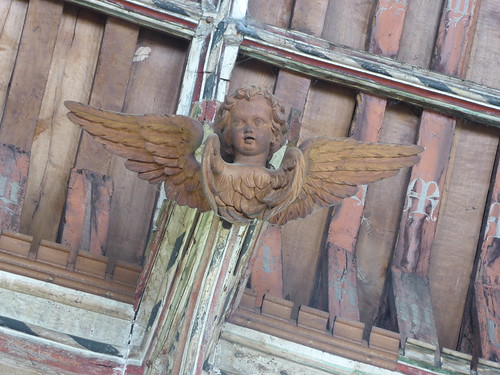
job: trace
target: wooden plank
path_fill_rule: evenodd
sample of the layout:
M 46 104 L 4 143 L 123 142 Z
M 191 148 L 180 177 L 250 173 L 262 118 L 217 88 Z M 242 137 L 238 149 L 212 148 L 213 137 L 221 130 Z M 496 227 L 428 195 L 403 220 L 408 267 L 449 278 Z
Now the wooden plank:
M 292 221 L 282 227 L 283 270 L 284 276 L 284 296 L 288 297 L 298 305 L 310 305 L 316 281 L 316 272 L 318 268 L 323 244 L 323 234 L 329 212 L 325 209 L 317 212 L 304 219 Z M 354 102 L 354 93 L 321 81 L 314 84 L 309 91 L 303 117 L 300 133 L 300 139 L 303 140 L 313 136 L 323 135 L 333 137 L 347 136 L 351 119 Z
M 392 282 L 394 294 L 394 299 L 398 316 L 399 333 L 401 334 L 401 341 L 404 343 L 407 338 L 417 339 L 432 344 L 437 345 L 437 335 L 429 284 L 428 279 L 416 273 L 408 273 L 392 268 Z
M 335 374 L 384 375 L 395 374 L 394 372 L 375 366 L 350 360 L 346 358 L 313 348 L 306 344 L 300 344 L 229 323 L 225 323 L 221 336 L 221 339 L 215 352 L 208 364 L 215 371 L 236 375 L 259 374 L 296 374 L 319 375 Z
M 483 238 L 480 244 L 479 257 L 474 286 L 475 312 L 473 312 L 473 319 L 477 320 L 477 331 L 472 333 L 479 336 L 479 341 L 482 357 L 486 359 L 499 362 L 500 358 L 500 314 L 498 314 L 500 307 L 500 208 L 500 169 L 497 155 L 496 168 L 494 175 L 493 185 L 491 188 L 490 197 L 487 204 L 487 212 Z
M 106 22 L 90 99 L 90 104 L 100 108 L 104 108 L 115 111 L 121 111 L 124 104 L 126 92 L 128 86 L 135 53 L 138 48 L 137 43 L 139 27 L 109 16 Z M 113 180 L 120 180 L 122 172 L 118 167 L 117 177 L 112 172 L 117 170 L 117 168 L 111 169 L 112 165 L 123 163 L 123 159 L 108 152 L 89 135 L 83 131 L 75 164 L 77 168 L 90 170 L 108 176 Z M 121 249 L 118 258 L 130 259 L 134 260 L 137 249 L 132 245 Z M 124 185 L 120 184 L 122 190 L 119 194 L 131 196 L 135 193 L 131 188 L 123 191 Z M 80 246 L 76 241 L 74 250 L 78 250 Z M 102 240 L 102 245 L 106 245 L 105 236 Z M 101 255 L 107 250 L 102 246 Z M 122 220 L 119 218 L 114 218 L 112 222 Z M 112 264 L 107 271 L 112 273 Z M 76 257 L 75 251 L 72 257 Z M 109 226 L 106 225 L 106 232 Z M 73 216 L 72 220 L 77 219 Z
M 362 219 L 367 189 L 364 185 L 359 190 L 355 197 L 344 201 L 340 206 L 336 208 L 329 224 L 327 246 L 329 311 L 332 318 L 336 315 L 355 320 L 359 320 L 360 316 L 358 302 L 357 279 L 358 275 L 354 253 L 357 236 Z M 378 1 L 372 23 L 371 36 L 368 47 L 370 52 L 390 57 L 397 55 L 407 8 L 407 3 L 387 1 Z M 387 101 L 381 98 L 362 93 L 358 95 L 357 106 L 351 132 L 353 138 L 367 142 L 378 142 L 381 130 Z
M 325 22 L 322 38 L 332 42 L 361 50 L 365 49 L 366 42 L 369 31 L 369 23 L 370 13 L 372 12 L 373 2 L 369 2 L 362 0 L 338 0 L 329 2 L 326 15 L 326 19 L 331 20 L 335 20 L 335 22 Z
M 19 233 L 6 230 L 2 230 L 0 237 L 0 249 L 19 256 L 26 258 L 29 256 L 31 245 L 33 238 L 30 236 L 24 235 Z
M 498 362 L 500 357 L 500 334 L 499 317 L 497 312 L 500 307 L 500 289 L 498 286 L 498 281 L 496 285 L 491 285 L 481 282 L 477 282 L 475 285 L 475 290 L 477 309 L 477 313 L 479 321 L 480 341 L 482 357 L 491 361 Z M 498 264 L 496 268 L 498 269 Z
M 276 0 L 271 3 L 265 0 L 253 0 L 248 2 L 248 15 L 253 18 L 269 24 L 278 26 L 284 28 L 288 28 L 292 16 L 293 0 Z
M 438 330 L 443 346 L 451 348 L 456 347 L 462 318 L 461 314 L 455 314 L 447 318 L 442 315 L 451 309 L 455 311 L 465 311 L 467 295 L 471 280 L 476 253 L 482 225 L 483 215 L 489 210 L 487 199 L 498 144 L 499 132 L 495 129 L 474 129 L 465 124 L 458 123 L 455 129 L 454 140 L 449 162 L 450 166 L 443 196 L 443 203 L 434 241 L 429 276 L 434 303 L 435 315 Z M 457 254 L 457 247 L 462 250 Z
M 143 60 L 136 60 L 133 64 L 123 109 L 127 113 L 150 113 L 155 114 L 174 113 L 178 98 L 180 83 L 182 76 L 178 74 L 178 67 L 185 65 L 186 51 L 187 45 L 182 41 L 171 38 L 165 38 L 163 35 L 146 30 L 141 30 L 137 48 L 142 47 L 150 50 L 149 55 Z M 108 236 L 115 241 L 108 243 L 106 255 L 110 258 L 110 268 L 118 259 L 131 263 L 140 263 L 147 241 L 150 223 L 157 193 L 160 187 L 138 179 L 136 174 L 126 169 L 122 158 L 111 159 L 109 175 L 113 176 L 113 181 L 115 186 L 110 215 L 115 219 L 110 222 Z
M 36 0 L 29 3 L 21 41 L 16 61 L 16 66 L 12 78 L 12 82 L 5 105 L 0 133 L 0 139 L 4 142 L 12 144 L 25 150 L 30 149 L 42 103 L 50 68 L 63 8 L 63 4 L 59 1 L 47 0 Z M 36 61 L 36 67 L 33 66 L 33 61 Z
M 121 282 L 135 287 L 138 283 L 141 271 L 142 271 L 142 267 L 135 265 L 123 262 L 117 262 L 113 272 L 112 280 L 116 282 Z
M 334 337 L 344 338 L 360 343 L 362 342 L 364 327 L 365 329 L 365 325 L 361 322 L 337 317 L 333 324 L 333 330 L 332 332 Z
M 63 269 L 57 266 L 18 257 L 4 252 L 0 252 L 0 270 L 52 283 L 69 288 L 98 295 L 131 304 L 133 303 L 133 296 L 134 288 L 118 283 L 112 283 L 101 278 L 77 273 Z
M 263 235 L 263 242 L 256 251 L 256 257 L 252 271 L 252 288 L 259 292 L 259 301 L 261 295 L 268 293 L 278 297 L 283 297 L 282 252 L 282 235 L 281 228 L 268 224 Z M 296 144 L 300 134 L 300 124 L 311 82 L 310 78 L 284 70 L 279 70 L 274 93 L 279 99 L 285 109 L 285 113 L 292 122 L 289 137 L 290 144 Z M 309 32 L 319 36 L 322 30 L 328 2 L 320 0 L 313 2 L 300 0 L 295 2 L 290 28 Z M 301 273 L 289 277 L 302 278 Z
M 335 46 L 336 51 L 342 51 L 340 55 L 332 52 L 331 46 L 325 48 L 317 46 L 325 46 L 325 40 L 307 37 L 302 34 L 269 27 L 255 26 L 255 21 L 240 24 L 239 30 L 245 37 L 241 47 L 245 54 L 276 65 L 344 84 L 369 92 L 399 100 L 404 100 L 450 114 L 493 125 L 498 127 L 500 110 L 496 100 L 497 92 L 476 84 L 453 79 L 448 76 L 434 73 L 398 63 L 394 60 L 379 59 L 353 50 Z M 149 21 L 143 19 L 144 15 L 151 14 L 151 10 L 125 0 L 114 0 L 121 8 L 135 9 L 137 13 L 126 13 L 129 18 L 141 24 L 149 25 Z M 185 26 L 187 19 L 160 17 L 163 21 L 163 29 L 180 36 L 177 28 Z M 115 6 L 101 7 L 102 3 L 97 0 L 85 0 L 85 3 L 103 11 L 114 14 L 121 11 Z M 189 12 L 182 11 L 188 16 L 191 34 L 183 34 L 184 37 L 192 35 L 193 27 L 199 18 L 189 18 Z M 183 9 L 184 3 L 174 2 L 180 6 L 170 8 Z
M 473 227 L 467 226 L 467 232 L 460 232 L 461 227 L 457 227 L 457 233 L 479 233 L 479 224 L 480 218 L 474 215 L 474 210 L 467 209 L 470 205 L 487 214 L 482 224 L 484 235 L 480 235 L 480 249 L 477 254 L 478 264 L 474 286 L 478 288 L 478 283 L 485 283 L 474 293 L 471 288 L 466 303 L 466 313 L 473 309 L 468 307 L 474 299 L 475 310 L 470 314 L 474 320 L 474 324 L 467 324 L 469 318 L 465 315 L 461 333 L 467 330 L 467 325 L 474 327 L 469 330 L 470 336 L 460 337 L 459 344 L 463 350 L 467 349 L 467 342 L 472 342 L 473 353 L 476 357 L 481 346 L 485 357 L 495 352 L 495 330 L 487 330 L 498 324 L 498 317 L 493 317 L 489 312 L 495 301 L 496 290 L 488 281 L 496 263 L 488 255 L 495 246 L 495 233 L 497 212 L 496 208 L 498 185 L 498 171 L 494 169 L 493 174 L 493 180 L 490 186 L 490 197 L 489 201 L 483 200 L 478 206 L 473 199 L 466 207 L 457 206 L 461 210 L 456 214 L 464 218 L 463 223 L 471 222 Z M 470 58 L 466 75 L 469 79 L 475 79 L 498 88 L 500 84 L 497 77 L 492 74 L 490 63 L 500 57 L 500 42 L 498 38 L 499 32 L 497 18 L 492 14 L 497 4 L 493 1 L 486 0 L 481 2 L 480 12 Z M 489 141 L 485 138 L 479 141 L 478 145 L 474 144 L 467 146 L 476 149 L 482 149 L 486 151 L 479 154 L 477 162 L 478 168 L 469 172 L 474 179 L 473 190 L 478 190 L 478 195 L 469 195 L 478 199 L 484 199 L 484 188 L 487 183 L 488 167 L 494 164 L 496 169 L 498 161 L 492 162 L 498 140 L 498 132 L 491 134 Z M 462 286 L 461 280 L 468 278 L 470 271 L 463 266 L 467 260 L 457 259 L 462 263 L 457 268 L 460 272 L 445 274 L 452 280 L 456 280 L 457 285 Z M 452 237 L 454 241 L 464 241 L 466 248 L 472 253 L 475 248 L 473 238 L 457 236 L 457 238 Z M 466 183 L 465 176 L 458 179 L 459 186 Z M 440 280 L 435 276 L 436 281 L 433 289 L 438 289 Z M 457 169 L 461 169 L 462 162 L 455 164 Z M 484 263 L 487 258 L 491 260 L 488 267 Z M 483 134 L 472 133 L 475 139 Z M 493 341 L 486 342 L 490 335 Z M 451 336 L 450 341 L 454 342 L 455 337 Z M 444 329 L 452 330 L 443 324 Z M 466 130 L 465 134 L 470 136 L 470 132 Z M 465 196 L 465 201 L 469 202 L 469 198 Z M 460 151 L 456 155 L 460 155 L 464 152 Z M 453 325 L 460 323 L 453 321 Z M 482 206 L 485 201 L 487 206 Z M 468 251 L 465 255 L 470 256 Z
M 9 144 L 0 144 L 0 228 L 15 231 L 19 231 L 21 212 L 24 200 L 24 194 L 26 187 L 28 174 L 29 160 L 29 153 L 22 151 L 14 146 Z
M 12 361 L 16 366 L 23 366 L 32 367 L 34 362 L 41 365 L 35 368 L 35 374 L 40 374 L 39 368 L 46 369 L 47 373 L 63 371 L 70 374 L 85 373 L 99 375 L 111 375 L 116 374 L 116 370 L 121 369 L 125 370 L 132 375 L 138 375 L 143 373 L 143 369 L 138 366 L 129 364 L 125 364 L 123 359 L 118 359 L 102 358 L 102 355 L 97 355 L 94 353 L 88 353 L 82 354 L 81 349 L 75 350 L 65 346 L 41 345 L 39 341 L 34 341 L 30 338 L 11 331 L 3 330 L 0 333 L 1 360 Z
M 291 320 L 292 309 L 294 304 L 292 301 L 288 301 L 283 299 L 274 297 L 270 295 L 265 295 L 262 306 L 262 314 L 264 315 L 271 316 L 277 319 L 283 320 L 287 322 Z
M 79 140 L 80 130 L 66 119 L 66 110 L 62 103 L 68 99 L 87 101 L 92 83 L 98 51 L 102 35 L 102 19 L 84 11 L 79 11 L 69 6 L 62 19 L 46 86 L 31 152 L 30 172 L 21 221 L 21 232 L 32 234 L 36 238 L 44 238 L 50 240 L 55 240 L 62 214 L 66 193 L 66 183 L 75 158 Z
M 256 307 L 262 303 L 262 299 L 264 295 L 269 295 L 281 298 L 283 297 L 283 279 L 281 253 L 281 227 L 269 224 L 262 232 L 257 242 L 257 247 L 255 251 L 255 257 L 251 262 L 252 265 L 250 278 L 252 290 L 256 293 L 255 301 L 258 305 Z
M 9 88 L 9 83 L 11 79 L 17 56 L 25 18 L 26 18 L 28 3 L 22 0 L 7 0 L 0 3 L 0 69 L 0 120 L 2 117 L 5 106 L 5 102 Z
M 70 255 L 70 247 L 64 246 L 48 241 L 42 240 L 39 245 L 36 254 L 36 259 L 37 261 L 60 267 L 64 269 L 67 267 Z
M 252 85 L 264 88 L 273 91 L 276 79 L 275 75 L 276 71 L 270 66 L 264 62 L 256 61 L 252 59 L 248 60 L 246 58 L 236 64 L 232 72 L 229 93 L 240 87 L 248 86 Z M 293 3 L 289 0 L 280 0 L 276 2 L 271 2 L 264 0 L 255 0 L 248 3 L 248 13 L 250 17 L 254 18 L 281 28 L 288 28 L 290 22 Z
M 455 126 L 455 120 L 429 111 L 424 111 L 421 117 L 418 143 L 426 147 L 420 162 L 413 168 L 407 193 L 407 202 L 403 215 L 393 264 L 401 271 L 415 274 L 424 278 L 428 276 L 430 262 L 437 225 L 437 220 L 440 210 L 440 202 L 443 197 L 443 193 Z M 472 1 L 463 2 L 459 0 L 446 2 L 440 25 L 440 31 L 436 46 L 437 50 L 436 57 L 433 62 L 433 67 L 446 74 L 459 74 L 463 72 L 463 67 L 467 62 L 467 52 L 470 47 L 470 38 L 468 34 L 473 32 L 477 13 L 476 9 L 478 2 Z M 398 322 L 400 330 L 411 335 L 412 324 L 408 325 L 407 320 L 404 316 L 399 315 L 405 312 L 396 303 L 396 308 L 398 312 Z M 434 328 L 421 333 L 420 339 L 429 342 L 438 343 L 437 333 Z M 421 315 L 425 313 L 429 307 L 419 305 L 422 309 Z M 396 288 L 395 295 L 407 292 L 400 291 Z M 457 18 L 457 10 L 461 16 Z M 433 316 L 431 323 L 435 324 Z M 398 279 L 396 274 L 393 279 Z
M 442 11 L 445 0 L 434 1 L 420 0 L 407 1 L 407 15 L 406 17 L 397 57 L 399 61 L 405 62 L 424 69 L 429 68 L 435 47 L 436 35 L 440 25 Z
M 464 311 L 474 263 L 484 212 L 488 211 L 487 196 L 498 143 L 498 131 L 486 129 L 475 129 L 459 122 L 455 128 L 454 139 L 449 164 L 449 170 L 442 200 L 444 203 L 437 227 L 429 276 L 434 303 L 435 317 L 438 327 L 438 332 L 444 346 L 452 348 L 456 347 L 462 318 L 461 314 L 445 317 L 446 311 Z M 477 20 L 476 31 L 467 67 L 466 77 L 499 88 L 498 73 L 487 64 L 500 58 L 500 33 L 493 20 L 490 10 L 495 9 L 495 2 L 483 1 L 476 15 Z M 461 16 L 456 7 L 449 11 L 459 20 Z M 453 294 L 444 284 L 452 286 Z M 455 252 L 458 246 L 462 249 L 459 253 Z M 468 20 L 465 13 L 463 22 Z
M 376 57 L 327 43 L 323 40 L 280 30 L 271 26 L 262 25 L 253 20 L 251 25 L 245 25 L 245 29 L 240 29 L 245 35 L 241 48 L 242 53 L 251 57 L 267 61 L 272 64 L 309 75 L 378 95 L 408 102 L 444 113 L 498 127 L 500 108 L 495 98 L 498 96 L 497 90 L 485 87 L 472 82 L 467 82 L 438 73 L 431 72 L 403 64 L 395 66 L 394 61 Z
M 90 104 L 96 107 L 114 111 L 122 110 L 133 62 L 134 54 L 137 49 L 137 39 L 140 27 L 112 17 L 108 17 L 105 28 L 96 69 L 90 100 Z M 111 160 L 118 157 L 114 156 L 106 150 L 87 133 L 83 131 L 80 142 L 75 167 L 81 169 L 87 169 L 108 176 Z
M 328 326 L 329 314 L 323 311 L 315 309 L 303 305 L 300 306 L 297 320 L 297 325 L 325 333 Z
M 301 120 L 299 138 L 299 142 L 312 136 L 324 135 L 334 137 L 346 136 L 354 107 L 353 93 L 347 89 L 335 86 L 325 82 L 315 81 L 313 86 L 307 77 L 288 72 L 286 75 L 280 73 L 280 80 L 286 80 L 284 85 L 279 81 L 276 88 L 281 88 L 280 92 L 286 92 L 285 98 L 292 97 L 289 107 L 295 108 L 303 113 Z M 295 310 L 301 305 L 316 306 L 311 304 L 317 279 L 316 272 L 318 268 L 322 251 L 322 238 L 329 210 L 322 210 L 307 218 L 287 223 L 282 229 L 283 269 L 284 277 L 283 292 L 285 296 L 295 302 Z M 320 1 L 316 14 L 324 12 L 325 16 L 308 18 L 308 12 L 294 14 L 291 25 L 302 29 L 309 18 L 312 22 L 309 26 L 317 36 L 322 32 L 324 38 L 331 39 L 337 38 L 348 23 L 347 19 L 339 18 L 334 27 L 325 26 L 327 30 L 323 30 L 323 22 L 333 16 L 331 12 L 334 3 L 328 4 Z M 348 37 L 351 43 L 357 38 L 358 33 L 351 33 Z M 307 5 L 298 1 L 298 9 Z M 356 12 L 363 13 L 363 8 L 357 8 Z M 296 316 L 298 311 L 294 310 L 292 316 Z M 301 94 L 294 97 L 294 93 Z M 301 89 L 296 91 L 296 86 Z M 335 118 L 335 122 L 330 121 Z
M 61 243 L 72 248 L 72 256 L 69 263 L 74 263 L 78 252 L 82 249 L 94 254 L 103 255 L 105 252 L 108 230 L 109 217 L 113 187 L 112 181 L 108 178 L 102 175 L 86 170 L 76 169 L 72 169 L 70 176 L 69 188 L 65 209 Z

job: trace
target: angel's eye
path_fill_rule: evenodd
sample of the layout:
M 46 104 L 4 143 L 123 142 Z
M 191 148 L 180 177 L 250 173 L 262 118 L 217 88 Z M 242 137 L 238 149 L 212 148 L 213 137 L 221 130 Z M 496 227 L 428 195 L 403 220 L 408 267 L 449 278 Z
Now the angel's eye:
M 240 127 L 244 125 L 244 122 L 241 120 L 237 119 L 233 121 L 233 126 L 236 127 Z
M 260 126 L 264 124 L 265 123 L 264 120 L 260 119 L 262 118 L 256 118 L 254 122 L 256 126 Z

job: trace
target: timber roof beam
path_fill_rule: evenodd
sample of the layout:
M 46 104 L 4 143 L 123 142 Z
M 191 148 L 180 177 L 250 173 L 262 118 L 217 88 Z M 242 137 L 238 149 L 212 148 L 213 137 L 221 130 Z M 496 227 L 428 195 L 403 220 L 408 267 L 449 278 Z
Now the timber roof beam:
M 249 18 L 235 20 L 225 19 L 226 26 L 232 23 L 243 36 L 243 41 L 240 47 L 241 53 L 280 67 L 292 70 L 381 96 L 404 101 L 440 112 L 493 126 L 500 127 L 500 90 L 491 88 L 472 82 L 402 63 L 392 59 L 334 44 L 323 39 L 299 32 L 268 25 Z M 193 38 L 201 20 L 210 17 L 217 20 L 217 6 L 213 3 L 202 2 L 154 0 L 67 0 L 104 13 L 120 17 L 146 27 L 151 27 L 187 39 Z

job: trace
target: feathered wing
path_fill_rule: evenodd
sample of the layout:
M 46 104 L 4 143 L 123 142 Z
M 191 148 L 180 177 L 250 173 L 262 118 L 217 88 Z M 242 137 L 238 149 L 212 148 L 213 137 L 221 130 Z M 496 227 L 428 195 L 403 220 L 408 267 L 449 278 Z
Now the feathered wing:
M 138 177 L 151 183 L 165 182 L 166 197 L 180 204 L 206 211 L 210 208 L 202 190 L 200 167 L 194 156 L 194 152 L 201 144 L 203 137 L 203 130 L 201 124 L 196 120 L 183 116 L 153 115 L 130 115 L 97 109 L 87 105 L 75 102 L 67 101 L 64 105 L 71 111 L 67 115 L 70 120 L 79 125 L 112 153 L 126 158 L 125 166 L 130 170 L 138 173 Z
M 339 203 L 342 199 L 355 195 L 358 189 L 358 185 L 366 184 L 393 176 L 402 168 L 414 165 L 419 159 L 419 153 L 423 151 L 422 146 L 412 145 L 399 145 L 376 143 L 363 143 L 350 138 L 338 138 L 316 137 L 307 140 L 298 147 L 303 152 L 306 163 L 304 182 L 296 200 L 285 209 L 270 219 L 270 223 L 283 224 L 290 220 L 304 217 L 321 207 L 327 207 Z

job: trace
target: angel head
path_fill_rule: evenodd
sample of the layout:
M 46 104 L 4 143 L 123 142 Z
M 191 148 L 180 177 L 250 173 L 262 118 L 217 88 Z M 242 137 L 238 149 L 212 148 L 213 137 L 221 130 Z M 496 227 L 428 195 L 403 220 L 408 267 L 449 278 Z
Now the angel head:
M 252 86 L 247 88 L 240 88 L 231 95 L 227 96 L 225 101 L 221 105 L 217 112 L 214 124 L 214 130 L 219 136 L 225 156 L 230 161 L 248 164 L 255 164 L 266 165 L 274 153 L 285 144 L 288 127 L 285 120 L 284 109 L 274 95 L 267 90 Z

